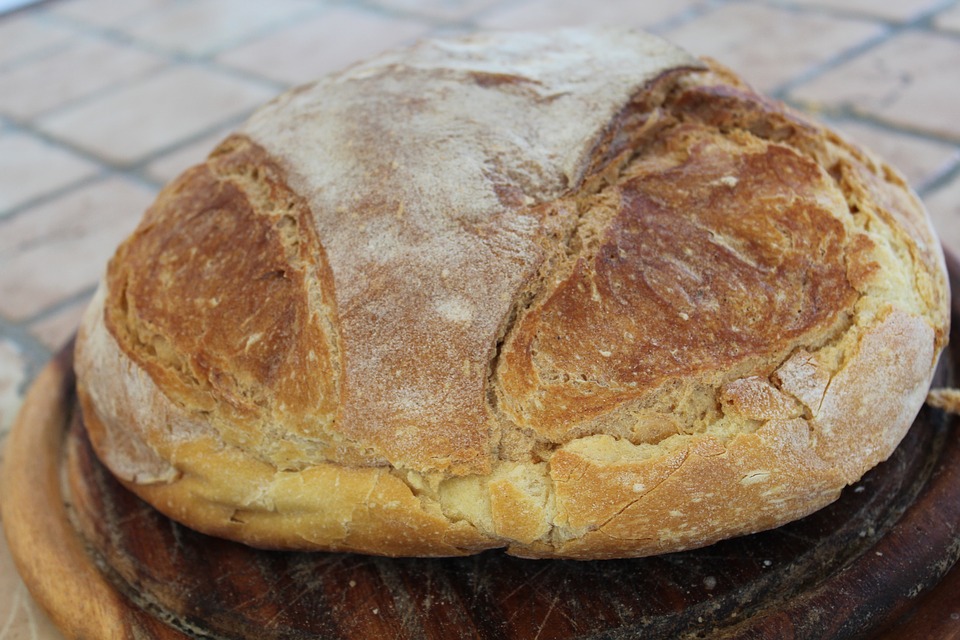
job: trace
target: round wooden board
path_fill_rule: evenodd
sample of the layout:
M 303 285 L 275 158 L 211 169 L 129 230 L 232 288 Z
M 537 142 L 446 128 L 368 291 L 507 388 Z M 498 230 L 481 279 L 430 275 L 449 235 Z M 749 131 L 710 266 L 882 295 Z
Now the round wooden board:
M 554 638 L 960 638 L 960 565 L 952 569 L 960 553 L 960 421 L 925 407 L 893 456 L 845 491 L 837 502 L 805 519 L 774 530 L 727 541 L 703 549 L 643 559 L 592 562 L 523 560 L 493 552 L 457 559 L 394 559 L 345 554 L 268 552 L 204 536 L 168 520 L 122 488 L 98 462 L 89 446 L 73 393 L 72 350 L 68 345 L 34 383 L 7 443 L 0 506 L 11 550 L 26 584 L 68 637 L 169 640 L 175 638 Z M 956 362 L 960 362 L 960 332 L 955 329 L 936 384 L 952 384 Z M 951 289 L 957 293 L 960 270 L 951 258 Z M 954 327 L 960 325 L 957 303 L 953 304 Z

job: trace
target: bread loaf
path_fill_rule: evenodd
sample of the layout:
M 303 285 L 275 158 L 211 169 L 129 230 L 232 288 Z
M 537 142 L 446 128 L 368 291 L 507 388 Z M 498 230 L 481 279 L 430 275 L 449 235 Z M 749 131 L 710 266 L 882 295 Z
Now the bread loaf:
M 135 232 L 120 246 L 82 323 L 77 345 L 78 392 L 90 438 L 100 458 L 124 484 L 165 514 L 198 530 L 260 547 L 432 556 L 471 554 L 491 547 L 527 557 L 607 558 L 667 553 L 781 525 L 824 506 L 894 450 L 921 406 L 948 332 L 948 293 L 942 252 L 922 205 L 897 172 L 841 136 L 753 90 L 731 72 L 644 33 L 598 29 L 485 35 L 425 42 L 375 58 L 276 98 L 196 165 L 163 189 Z

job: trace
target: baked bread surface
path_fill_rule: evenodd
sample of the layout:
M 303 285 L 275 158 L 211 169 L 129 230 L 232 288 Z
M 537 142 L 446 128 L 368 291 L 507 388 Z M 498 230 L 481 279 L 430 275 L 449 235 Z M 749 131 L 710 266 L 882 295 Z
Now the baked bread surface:
M 82 324 L 77 347 L 78 391 L 92 443 L 101 459 L 128 487 L 169 516 L 202 531 L 269 548 L 342 550 L 391 555 L 461 555 L 499 546 L 521 556 L 595 558 L 647 555 L 689 548 L 786 523 L 822 507 L 893 451 L 921 406 L 947 335 L 948 293 L 942 254 L 922 205 L 897 172 L 831 131 L 760 95 L 715 63 L 701 61 L 651 35 L 615 30 L 565 30 L 430 41 L 379 57 L 280 96 L 161 193 L 135 232 L 118 250 Z

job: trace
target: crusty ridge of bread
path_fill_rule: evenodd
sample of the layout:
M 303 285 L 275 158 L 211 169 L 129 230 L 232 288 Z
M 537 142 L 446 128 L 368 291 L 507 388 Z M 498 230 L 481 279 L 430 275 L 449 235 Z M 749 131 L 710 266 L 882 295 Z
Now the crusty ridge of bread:
M 601 101 L 600 118 L 570 139 L 569 122 L 553 133 L 572 153 L 558 157 L 523 121 L 577 89 L 562 86 L 566 48 L 604 49 L 597 36 L 569 33 L 506 37 L 473 40 L 435 43 L 382 58 L 276 100 L 200 165 L 165 189 L 134 236 L 121 247 L 83 325 L 78 347 L 79 392 L 94 447 L 114 473 L 160 510 L 198 529 L 268 547 L 349 550 L 396 555 L 454 555 L 500 546 L 517 555 L 591 558 L 644 555 L 687 548 L 781 524 L 820 508 L 894 449 L 919 408 L 946 337 L 947 295 L 942 257 L 922 206 L 897 173 L 830 131 L 757 94 L 716 64 L 709 70 L 648 36 L 618 33 L 614 41 L 661 57 L 635 88 Z M 483 181 L 436 172 L 455 160 L 441 142 L 464 123 L 438 117 L 434 147 L 430 101 L 452 99 L 465 111 L 495 107 L 522 112 L 521 125 L 464 152 L 481 170 Z M 384 105 L 399 96 L 413 115 L 409 132 L 379 111 L 350 120 L 351 101 L 324 107 L 324 92 L 346 91 L 355 81 L 357 94 L 385 84 Z M 326 149 L 310 120 L 333 113 L 333 138 L 357 148 Z M 529 70 L 531 44 L 558 50 L 557 69 Z M 464 193 L 475 210 L 444 210 Z M 581 76 L 605 73 L 586 56 Z M 559 105 L 568 118 L 579 107 Z

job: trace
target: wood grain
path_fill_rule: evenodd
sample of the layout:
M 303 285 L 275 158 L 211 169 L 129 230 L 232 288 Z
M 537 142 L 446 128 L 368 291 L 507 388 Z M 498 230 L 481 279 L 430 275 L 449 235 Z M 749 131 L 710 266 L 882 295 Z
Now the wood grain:
M 843 492 L 839 501 L 810 517 L 775 530 L 727 541 L 699 550 L 643 559 L 593 562 L 524 560 L 493 552 L 457 559 L 392 559 L 346 554 L 304 554 L 261 551 L 198 534 L 166 519 L 120 486 L 94 457 L 75 406 L 69 347 L 49 365 L 33 387 L 8 442 L 0 505 L 11 548 L 26 583 L 68 637 L 166 640 L 185 637 L 228 638 L 625 638 L 958 638 L 960 631 L 960 569 L 950 570 L 960 554 L 960 429 L 956 418 L 925 407 L 894 456 Z M 956 329 L 936 384 L 951 383 L 960 343 Z M 953 284 L 959 271 L 950 259 Z

